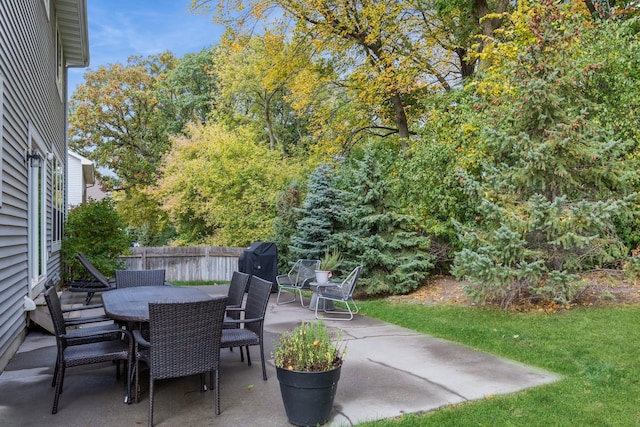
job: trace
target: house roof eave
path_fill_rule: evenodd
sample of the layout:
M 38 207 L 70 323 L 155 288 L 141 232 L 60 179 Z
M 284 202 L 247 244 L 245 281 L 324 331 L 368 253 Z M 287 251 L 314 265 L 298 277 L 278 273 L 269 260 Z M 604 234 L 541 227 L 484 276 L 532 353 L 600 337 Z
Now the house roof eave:
M 68 149 L 68 155 L 79 160 L 82 170 L 83 177 L 86 185 L 93 185 L 96 183 L 95 168 L 94 162 Z
M 64 48 L 65 62 L 66 67 L 75 68 L 75 67 L 82 68 L 89 66 L 89 56 L 88 24 L 86 0 L 55 0 L 55 7 L 58 23 L 58 27 Z

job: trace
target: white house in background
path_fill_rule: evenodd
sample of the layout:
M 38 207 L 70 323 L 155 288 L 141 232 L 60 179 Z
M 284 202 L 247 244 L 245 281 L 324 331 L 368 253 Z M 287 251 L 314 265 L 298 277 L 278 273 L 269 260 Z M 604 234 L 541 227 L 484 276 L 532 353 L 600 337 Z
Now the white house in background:
M 4 368 L 25 338 L 33 302 L 42 292 L 48 280 L 59 281 L 61 276 L 61 257 L 60 253 L 63 224 L 67 207 L 66 183 L 67 171 L 67 69 L 71 67 L 85 67 L 89 65 L 88 29 L 86 0 L 0 0 L 0 371 Z
M 67 207 L 70 208 L 81 204 L 87 202 L 87 187 L 96 185 L 94 162 L 72 151 L 68 151 L 67 164 Z
M 95 165 L 92 161 L 76 153 L 69 150 L 67 161 L 67 208 L 69 209 L 86 202 L 91 199 L 98 201 L 110 195 L 102 189 L 100 181 L 95 177 Z

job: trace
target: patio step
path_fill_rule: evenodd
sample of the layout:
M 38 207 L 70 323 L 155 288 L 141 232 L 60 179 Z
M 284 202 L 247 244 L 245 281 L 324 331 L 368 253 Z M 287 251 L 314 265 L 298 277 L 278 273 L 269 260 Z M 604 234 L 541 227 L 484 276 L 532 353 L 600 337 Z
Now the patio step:
M 41 293 L 35 300 L 36 306 L 36 310 L 29 312 L 29 316 L 30 320 L 52 334 L 54 334 L 54 329 L 51 317 L 43 295 Z M 82 317 L 83 312 L 79 311 L 64 314 L 65 319 L 73 319 Z M 62 304 L 62 310 L 84 306 L 80 303 L 76 303 L 72 304 Z M 63 292 L 58 292 L 59 298 Z M 94 310 L 86 310 L 90 312 Z

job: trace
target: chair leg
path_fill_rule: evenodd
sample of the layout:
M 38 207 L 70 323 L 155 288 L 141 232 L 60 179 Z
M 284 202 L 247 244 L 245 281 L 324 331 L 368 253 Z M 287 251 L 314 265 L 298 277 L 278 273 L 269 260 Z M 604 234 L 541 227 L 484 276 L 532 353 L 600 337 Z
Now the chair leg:
M 215 398 L 215 407 L 216 415 L 220 415 L 220 386 L 219 375 L 219 371 L 217 368 L 214 372 L 215 384 L 214 388 L 215 388 L 214 392 Z
M 260 350 L 261 362 L 262 366 L 263 380 L 266 381 L 267 379 L 266 369 L 264 355 L 264 351 L 262 338 L 260 341 L 259 347 L 260 345 Z
M 64 364 L 61 364 L 58 372 L 57 385 L 58 386 L 59 384 L 60 390 L 60 395 L 63 391 L 64 381 L 65 370 L 66 368 Z
M 355 301 L 351 300 L 354 306 L 355 311 L 352 310 L 348 300 L 340 300 L 339 302 L 345 303 L 347 312 L 335 310 L 327 310 L 326 303 L 327 299 L 322 298 L 325 302 L 323 305 L 323 313 L 335 314 L 335 316 L 318 316 L 318 309 L 319 303 L 321 298 L 318 297 L 316 301 L 315 317 L 318 319 L 323 319 L 338 320 L 342 321 L 347 320 L 352 320 L 355 314 L 359 313 L 359 309 L 356 304 Z
M 318 312 L 319 300 L 321 299 L 317 296 L 316 296 L 315 313 L 316 320 L 317 319 L 319 319 Z
M 359 312 L 359 308 L 353 299 L 351 299 L 351 301 L 355 309 L 355 311 L 353 311 L 353 314 L 358 314 Z M 348 301 L 347 302 L 348 304 Z
M 148 426 L 151 427 L 153 426 L 153 410 L 154 388 L 154 381 L 152 377 L 150 377 L 149 392 L 149 409 L 148 422 Z
M 56 414 L 58 409 L 59 396 L 62 392 L 63 379 L 65 371 L 65 366 L 63 365 L 58 367 L 56 382 L 56 386 L 55 390 L 54 401 L 52 410 L 52 414 Z
M 135 403 L 139 403 L 139 364 L 138 360 L 136 360 L 135 365 L 133 369 L 135 370 L 135 384 L 134 399 Z
M 248 365 L 251 366 L 251 360 L 249 346 L 246 346 L 246 350 L 247 356 Z
M 130 354 L 130 358 L 127 362 L 126 372 L 127 378 L 127 394 L 125 398 L 125 402 L 130 405 L 132 402 L 131 382 L 133 373 L 134 365 L 132 358 L 131 360 L 131 356 Z
M 201 385 L 200 389 L 203 393 L 207 391 L 206 383 L 205 378 L 205 373 L 201 373 L 200 376 Z
M 304 308 L 306 307 L 304 303 L 304 301 L 302 293 L 302 289 L 298 289 L 297 291 L 298 291 L 300 299 L 301 306 Z
M 55 387 L 57 381 L 57 377 L 59 366 L 59 357 L 57 357 L 54 369 L 54 371 L 51 386 L 54 387 Z
M 293 299 L 280 302 L 280 296 L 282 291 L 285 290 L 285 292 L 289 292 L 290 287 L 285 289 L 281 287 L 279 287 L 276 302 L 277 305 L 286 304 L 288 304 L 296 301 L 295 289 L 291 289 L 291 292 L 293 296 Z

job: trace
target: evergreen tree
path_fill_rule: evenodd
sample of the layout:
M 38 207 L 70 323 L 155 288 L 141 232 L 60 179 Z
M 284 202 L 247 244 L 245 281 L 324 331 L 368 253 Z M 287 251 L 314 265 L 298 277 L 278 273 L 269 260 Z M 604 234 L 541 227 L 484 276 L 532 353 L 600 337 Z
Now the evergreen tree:
M 370 147 L 365 153 L 363 160 L 354 160 L 354 166 L 345 175 L 344 182 L 347 187 L 347 207 L 342 218 L 345 230 L 335 235 L 335 240 L 346 261 L 345 267 L 353 267 L 357 264 L 363 264 L 363 273 L 359 281 L 367 294 L 405 294 L 417 288 L 433 266 L 433 256 L 427 252 L 430 244 L 429 238 L 421 234 L 416 219 L 399 213 L 391 200 L 381 163 L 377 159 Z M 393 156 L 384 155 L 388 160 Z
M 301 210 L 302 218 L 297 223 L 295 233 L 292 237 L 289 249 L 293 258 L 300 259 L 321 259 L 324 255 L 326 250 L 334 246 L 333 236 L 339 225 L 339 220 L 343 210 L 342 194 L 335 186 L 335 172 L 328 164 L 322 163 L 310 175 L 308 181 L 308 192 Z
M 635 208 L 631 202 L 637 179 L 637 165 L 629 159 L 630 144 L 617 140 L 591 116 L 595 108 L 584 95 L 583 89 L 598 71 L 598 66 L 580 57 L 580 33 L 587 30 L 580 15 L 564 9 L 568 5 L 546 0 L 523 15 L 518 29 L 527 28 L 523 39 L 528 41 L 518 56 L 493 70 L 493 78 L 503 89 L 500 97 L 487 100 L 477 106 L 486 109 L 488 125 L 484 131 L 485 142 L 490 158 L 485 162 L 481 178 L 464 177 L 466 189 L 477 196 L 479 204 L 476 226 L 460 229 L 464 249 L 456 254 L 453 273 L 470 281 L 470 293 L 479 301 L 495 300 L 506 306 L 516 298 L 531 297 L 568 304 L 580 289 L 577 273 L 620 259 L 626 250 L 616 233 L 615 218 L 632 214 Z
M 295 234 L 297 222 L 302 218 L 302 209 L 300 209 L 302 202 L 303 193 L 298 182 L 292 182 L 288 187 L 279 194 L 276 205 L 277 216 L 274 221 L 274 229 L 271 241 L 275 243 L 278 249 L 278 256 L 279 268 L 282 270 L 288 270 L 296 260 L 291 254 L 289 247 L 292 236 Z

